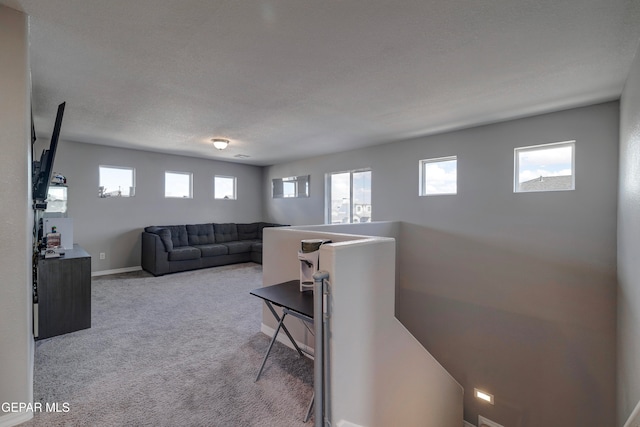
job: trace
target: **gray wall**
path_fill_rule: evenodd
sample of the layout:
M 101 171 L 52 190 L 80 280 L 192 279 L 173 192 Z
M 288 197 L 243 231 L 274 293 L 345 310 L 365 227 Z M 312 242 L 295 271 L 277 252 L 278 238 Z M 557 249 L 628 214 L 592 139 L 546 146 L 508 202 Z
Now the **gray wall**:
M 619 104 L 614 102 L 459 131 L 269 167 L 265 171 L 265 211 L 267 220 L 302 225 L 324 221 L 324 173 L 366 167 L 372 168 L 373 220 L 402 220 L 398 249 L 400 277 L 396 315 L 465 388 L 465 420 L 476 421 L 478 413 L 506 426 L 567 425 L 593 426 L 612 425 L 615 419 L 616 238 Z M 576 139 L 576 190 L 568 192 L 513 194 L 513 148 Z M 453 196 L 418 197 L 418 160 L 451 155 L 458 155 L 458 194 Z M 311 174 L 311 198 L 270 200 L 268 189 L 271 177 Z M 473 387 L 483 388 L 495 395 L 496 406 L 481 404 L 473 398 Z
M 620 162 L 618 220 L 618 276 L 619 280 L 618 297 L 618 404 L 619 425 L 625 422 L 627 418 L 640 399 L 640 218 L 640 53 L 637 53 L 621 99 Z
M 140 266 L 141 232 L 146 225 L 190 224 L 212 222 L 250 222 L 262 220 L 262 168 L 240 164 L 133 150 L 67 141 L 63 141 L 59 146 L 53 170 L 66 176 L 68 183 L 68 216 L 74 220 L 74 240 L 92 255 L 92 272 Z M 99 165 L 123 166 L 135 168 L 136 180 L 136 192 L 133 198 L 98 198 Z M 164 194 L 164 171 L 193 172 L 193 199 L 165 199 Z M 213 175 L 237 176 L 237 200 L 217 200 L 213 198 Z M 98 259 L 101 251 L 107 255 L 105 260 Z
M 28 43 L 28 28 L 26 15 L 0 5 L 0 94 L 0 146 L 2 150 L 0 157 L 0 235 L 2 239 L 3 254 L 0 258 L 0 337 L 0 402 L 32 402 L 33 363 L 32 306 L 31 273 L 32 236 L 33 217 L 30 200 L 30 163 L 29 98 L 30 88 L 27 47 Z M 9 422 L 6 418 L 25 420 L 30 414 L 6 414 L 0 411 L 0 423 Z

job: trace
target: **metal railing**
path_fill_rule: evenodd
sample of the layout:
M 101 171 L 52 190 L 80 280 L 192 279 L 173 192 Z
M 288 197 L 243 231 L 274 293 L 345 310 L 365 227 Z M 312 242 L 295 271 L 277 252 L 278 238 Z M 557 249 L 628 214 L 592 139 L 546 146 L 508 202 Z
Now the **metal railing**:
M 314 281 L 314 323 L 315 339 L 314 362 L 314 427 L 326 427 L 331 425 L 330 419 L 329 372 L 329 366 L 330 362 L 329 353 L 329 335 L 328 331 L 329 317 L 329 273 L 325 271 L 318 271 L 313 275 Z

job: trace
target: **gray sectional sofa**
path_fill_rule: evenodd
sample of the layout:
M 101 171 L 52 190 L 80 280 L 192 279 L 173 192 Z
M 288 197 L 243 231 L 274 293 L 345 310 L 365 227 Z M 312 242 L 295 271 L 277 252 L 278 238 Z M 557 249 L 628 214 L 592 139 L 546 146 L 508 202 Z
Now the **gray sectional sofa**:
M 261 222 L 247 224 L 225 223 L 214 223 L 187 225 L 153 226 L 146 227 L 142 233 L 142 268 L 155 276 L 159 276 L 169 273 L 250 261 L 262 264 L 262 237 L 264 228 L 283 225 Z

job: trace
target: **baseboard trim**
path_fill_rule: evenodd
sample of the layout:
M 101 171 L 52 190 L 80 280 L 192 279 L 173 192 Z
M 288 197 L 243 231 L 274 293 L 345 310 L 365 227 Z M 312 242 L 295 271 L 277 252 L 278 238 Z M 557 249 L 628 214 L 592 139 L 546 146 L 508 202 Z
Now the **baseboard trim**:
M 463 420 L 463 427 L 476 427 L 475 425 L 471 423 L 466 421 L 467 420 Z
M 0 417 L 0 427 L 13 427 L 30 420 L 33 418 L 33 412 L 23 412 L 21 413 L 11 413 L 4 415 Z
M 91 276 L 92 277 L 108 275 L 115 274 L 131 272 L 143 270 L 141 266 L 136 266 L 134 267 L 129 267 L 116 269 L 97 271 L 92 271 Z
M 290 341 L 286 335 L 281 330 L 275 340 L 294 350 L 295 349 Z M 296 340 L 296 343 L 300 348 L 306 356 L 313 360 L 313 355 L 314 349 Z M 261 325 L 261 332 L 269 337 L 273 337 L 275 329 L 263 323 Z

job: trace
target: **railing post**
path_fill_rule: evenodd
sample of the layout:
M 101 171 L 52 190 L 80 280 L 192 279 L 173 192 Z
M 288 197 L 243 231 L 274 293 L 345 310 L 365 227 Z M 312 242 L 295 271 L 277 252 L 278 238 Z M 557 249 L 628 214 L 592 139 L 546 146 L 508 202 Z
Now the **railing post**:
M 325 358 L 324 337 L 325 333 L 324 329 L 325 315 L 325 290 L 324 281 L 329 278 L 329 273 L 325 271 L 318 271 L 313 275 L 314 281 L 314 331 L 315 337 L 314 360 L 314 394 L 315 398 L 314 407 L 314 427 L 324 427 L 325 389 L 325 383 L 324 378 L 326 374 L 324 369 L 325 363 Z

